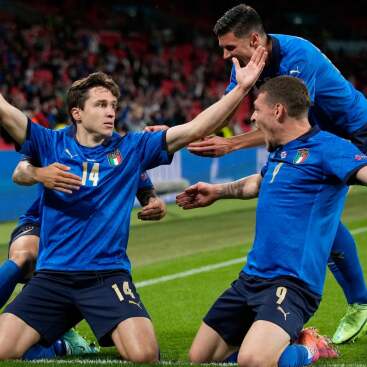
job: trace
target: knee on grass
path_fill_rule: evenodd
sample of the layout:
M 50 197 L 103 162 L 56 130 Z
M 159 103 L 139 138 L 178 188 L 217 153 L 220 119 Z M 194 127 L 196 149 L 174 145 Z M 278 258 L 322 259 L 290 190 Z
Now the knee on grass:
M 159 352 L 157 348 L 146 348 L 142 349 L 130 350 L 127 354 L 127 356 L 123 356 L 123 358 L 125 358 L 129 361 L 135 363 L 154 363 L 159 361 Z
M 245 353 L 240 353 L 238 357 L 238 363 L 239 367 L 270 367 L 277 366 L 277 361 L 270 358 L 267 357 L 269 356 L 255 354 L 253 353 L 243 352 Z
M 191 348 L 189 352 L 189 361 L 192 363 L 198 364 L 207 362 L 211 362 L 208 357 L 206 352 L 205 351 L 196 349 L 197 348 Z
M 0 335 L 0 360 L 19 359 L 23 356 L 24 352 L 16 348 L 16 346 L 12 344 L 10 347 L 9 344 L 10 343 L 2 342 L 3 339 Z

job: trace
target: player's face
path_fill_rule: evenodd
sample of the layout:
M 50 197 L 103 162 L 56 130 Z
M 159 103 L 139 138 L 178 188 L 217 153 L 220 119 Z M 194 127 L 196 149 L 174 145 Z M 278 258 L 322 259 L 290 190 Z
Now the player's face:
M 259 130 L 263 132 L 265 139 L 266 145 L 268 150 L 271 151 L 278 145 L 276 139 L 276 135 L 277 121 L 275 113 L 274 106 L 270 104 L 266 99 L 266 93 L 260 93 L 256 99 L 254 103 L 254 111 L 251 117 L 251 121 L 255 123 Z
M 233 57 L 237 58 L 242 66 L 247 65 L 258 45 L 259 45 L 256 34 L 252 33 L 248 36 L 246 36 L 239 38 L 235 36 L 233 32 L 230 32 L 218 37 L 219 45 L 223 51 L 223 57 L 225 60 L 229 60 Z
M 117 99 L 111 92 L 111 91 L 103 87 L 93 87 L 88 92 L 88 97 L 85 102 L 84 108 L 79 110 L 81 123 L 86 131 L 90 133 L 105 137 L 111 136 L 114 130 L 114 123 L 116 115 L 117 103 Z

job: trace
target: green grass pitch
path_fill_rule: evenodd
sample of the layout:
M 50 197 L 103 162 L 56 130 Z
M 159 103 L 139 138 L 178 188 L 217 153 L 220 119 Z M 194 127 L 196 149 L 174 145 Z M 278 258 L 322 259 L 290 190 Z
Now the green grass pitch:
M 204 209 L 184 211 L 172 205 L 168 207 L 168 214 L 163 221 L 155 223 L 139 222 L 136 218 L 136 211 L 133 212 L 131 233 L 128 252 L 133 264 L 133 278 L 135 283 L 141 285 L 138 289 L 144 303 L 151 314 L 159 341 L 163 360 L 171 362 L 165 364 L 180 365 L 187 364 L 187 352 L 203 316 L 216 298 L 236 277 L 242 266 L 239 259 L 244 258 L 249 249 L 253 235 L 256 201 L 238 201 L 226 200 Z M 323 300 L 319 309 L 308 324 L 316 327 L 324 334 L 331 335 L 344 312 L 346 304 L 340 289 L 328 273 Z M 357 188 L 349 195 L 343 221 L 354 231 L 359 247 L 360 259 L 367 270 L 367 188 Z M 318 365 L 337 366 L 367 366 L 367 337 L 362 337 L 358 342 L 340 347 L 341 358 L 332 362 L 319 362 Z M 97 365 L 114 366 L 121 363 L 114 348 L 106 348 L 97 356 L 74 359 L 67 359 L 36 364 L 41 365 L 57 364 L 61 366 L 82 364 L 92 366 Z M 0 227 L 0 259 L 6 258 L 8 237 L 15 223 L 2 223 Z M 79 331 L 90 339 L 94 336 L 84 321 L 78 327 Z M 24 364 L 26 362 L 0 362 L 5 366 Z M 156 279 L 154 284 L 144 284 L 144 281 Z M 174 275 L 167 279 L 161 277 Z M 228 261 L 227 265 L 218 265 Z

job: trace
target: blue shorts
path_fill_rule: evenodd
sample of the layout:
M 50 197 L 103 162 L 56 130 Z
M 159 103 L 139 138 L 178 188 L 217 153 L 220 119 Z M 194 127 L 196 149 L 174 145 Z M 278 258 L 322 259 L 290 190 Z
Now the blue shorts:
M 218 333 L 230 346 L 240 346 L 247 332 L 250 328 L 254 321 L 263 320 L 271 322 L 279 326 L 288 333 L 293 342 L 297 338 L 304 325 L 314 313 L 318 307 L 321 297 L 305 288 L 304 284 L 294 278 L 286 277 L 271 279 L 264 279 L 249 276 L 241 272 L 239 278 L 233 282 L 231 288 L 227 289 L 217 300 L 204 318 L 204 322 Z
M 31 223 L 26 223 L 18 225 L 12 232 L 10 238 L 10 239 L 8 247 L 10 249 L 11 246 L 14 241 L 19 238 L 23 236 L 31 235 L 40 237 L 40 228 L 38 224 L 33 223 L 29 222 Z
M 66 273 L 62 272 L 41 271 L 35 274 L 19 295 L 15 299 L 3 312 L 13 314 L 24 321 L 41 335 L 41 344 L 50 345 L 72 327 L 85 318 L 102 346 L 112 346 L 111 333 L 120 322 L 132 317 L 141 317 L 150 318 L 142 303 L 129 274 L 123 271 Z

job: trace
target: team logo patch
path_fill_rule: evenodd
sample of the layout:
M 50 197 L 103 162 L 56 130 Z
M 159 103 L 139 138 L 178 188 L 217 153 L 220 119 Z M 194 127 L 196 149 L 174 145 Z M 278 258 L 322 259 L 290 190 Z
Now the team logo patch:
M 365 160 L 367 159 L 367 155 L 361 154 L 357 154 L 359 155 L 355 155 L 354 159 L 357 161 Z
M 300 164 L 307 160 L 307 159 L 309 155 L 309 150 L 307 149 L 300 149 L 296 151 L 298 152 L 297 153 L 293 161 L 294 164 Z
M 280 155 L 281 159 L 285 159 L 287 156 L 287 152 L 286 151 L 282 151 Z
M 121 164 L 122 162 L 122 156 L 119 150 L 117 149 L 113 152 L 108 154 L 107 156 L 110 166 L 117 166 Z

